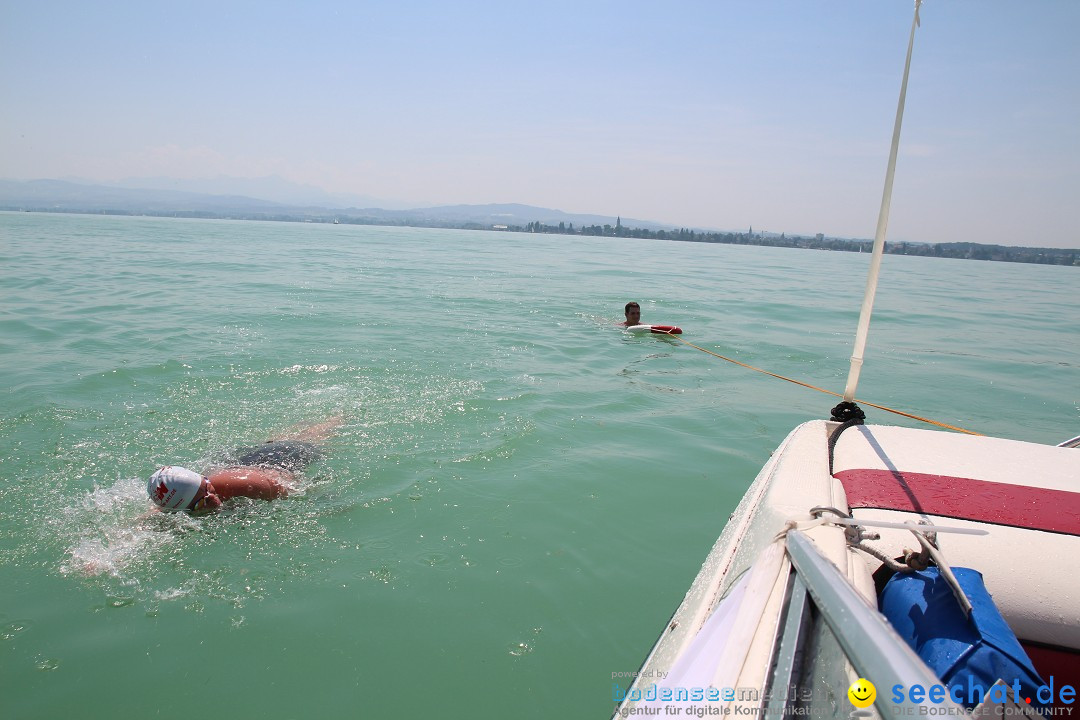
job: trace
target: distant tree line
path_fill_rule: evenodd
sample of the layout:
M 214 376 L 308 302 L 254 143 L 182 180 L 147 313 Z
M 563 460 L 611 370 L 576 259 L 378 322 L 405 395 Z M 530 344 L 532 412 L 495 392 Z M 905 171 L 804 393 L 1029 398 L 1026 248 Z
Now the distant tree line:
M 856 252 L 871 252 L 873 243 L 868 240 L 829 238 L 820 233 L 812 237 L 755 233 L 751 227 L 746 233 L 696 231 L 691 229 L 655 230 L 625 227 L 618 217 L 615 225 L 588 225 L 575 228 L 574 224 L 561 222 L 554 226 L 534 221 L 522 226 L 496 226 L 474 222 L 402 219 L 398 220 L 337 214 L 325 215 L 317 214 L 301 216 L 260 212 L 220 212 L 196 210 L 138 212 L 122 209 L 80 210 L 53 208 L 0 207 L 0 210 L 21 210 L 29 212 L 61 212 L 108 215 L 134 215 L 210 219 L 231 219 L 291 222 L 339 223 L 361 225 L 447 228 L 478 230 L 499 230 L 516 232 L 635 238 Z M 938 243 L 886 242 L 885 252 L 889 254 L 1073 266 L 1080 267 L 1080 249 L 1036 248 L 980 244 L 971 242 Z
M 857 252 L 872 252 L 873 241 L 829 238 L 821 234 L 811 237 L 754 233 L 752 227 L 747 233 L 697 231 L 684 228 L 673 230 L 654 230 L 623 227 L 620 216 L 614 226 L 609 224 L 584 226 L 575 229 L 573 224 L 548 225 L 535 221 L 524 226 L 508 226 L 506 230 L 522 232 L 655 239 L 681 241 Z M 935 243 L 886 242 L 885 253 L 889 254 L 1075 266 L 1080 267 L 1080 251 L 1073 249 L 1051 248 L 1035 248 L 980 244 L 968 242 Z

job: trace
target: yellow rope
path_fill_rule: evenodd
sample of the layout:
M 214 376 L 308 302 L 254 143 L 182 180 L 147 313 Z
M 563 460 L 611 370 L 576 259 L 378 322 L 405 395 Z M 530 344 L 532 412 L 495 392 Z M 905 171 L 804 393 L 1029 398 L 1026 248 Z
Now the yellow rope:
M 842 394 L 831 391 L 797 380 L 773 373 L 721 355 L 684 340 L 681 336 L 671 333 L 663 333 L 687 345 L 700 351 L 726 361 L 769 376 L 783 380 L 836 397 L 843 398 Z M 940 427 L 971 435 L 982 436 L 982 434 L 891 408 L 855 398 L 857 403 Z

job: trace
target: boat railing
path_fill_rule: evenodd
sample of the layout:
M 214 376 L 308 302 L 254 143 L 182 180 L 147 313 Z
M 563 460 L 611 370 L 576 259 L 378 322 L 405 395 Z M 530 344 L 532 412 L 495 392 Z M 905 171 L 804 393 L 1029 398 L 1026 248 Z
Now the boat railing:
M 845 692 L 849 684 L 838 677 L 843 673 L 839 657 L 831 658 L 830 644 L 836 643 L 835 654 L 845 656 L 859 677 L 870 679 L 879 690 L 874 705 L 881 717 L 919 714 L 919 707 L 906 696 L 896 703 L 886 690 L 897 685 L 909 688 L 916 685 L 928 688 L 942 682 L 887 622 L 885 618 L 860 595 L 838 568 L 819 551 L 813 541 L 798 529 L 787 533 L 787 551 L 792 563 L 785 616 L 782 620 L 775 649 L 771 679 L 764 695 L 766 699 L 765 717 L 784 717 L 793 714 L 791 705 L 806 702 L 796 689 L 829 685 L 836 688 L 838 681 Z M 964 715 L 964 709 L 950 700 L 938 706 L 941 714 Z M 874 716 L 870 710 L 856 710 L 852 716 Z M 830 633 L 821 633 L 814 626 L 823 622 Z

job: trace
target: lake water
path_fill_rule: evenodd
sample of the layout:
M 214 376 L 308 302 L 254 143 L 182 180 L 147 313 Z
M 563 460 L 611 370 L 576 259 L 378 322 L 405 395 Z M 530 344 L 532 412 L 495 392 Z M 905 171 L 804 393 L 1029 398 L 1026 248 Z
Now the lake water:
M 611 674 L 637 670 L 756 471 L 796 423 L 827 416 L 836 399 L 716 359 L 668 337 L 630 335 L 615 327 L 626 300 L 639 300 L 645 322 L 681 325 L 689 342 L 769 371 L 842 392 L 869 255 L 643 240 L 339 225 L 0 213 L 0 715 L 13 718 L 220 717 L 494 718 L 607 717 L 611 711 Z M 984 433 L 1053 445 L 1080 433 L 1080 274 L 1075 268 L 887 256 L 858 397 Z M 346 417 L 326 459 L 310 467 L 295 494 L 275 503 L 240 500 L 215 517 L 146 515 L 145 479 L 159 464 L 205 467 L 228 450 L 337 413 Z M 869 421 L 914 426 L 916 422 L 868 408 Z

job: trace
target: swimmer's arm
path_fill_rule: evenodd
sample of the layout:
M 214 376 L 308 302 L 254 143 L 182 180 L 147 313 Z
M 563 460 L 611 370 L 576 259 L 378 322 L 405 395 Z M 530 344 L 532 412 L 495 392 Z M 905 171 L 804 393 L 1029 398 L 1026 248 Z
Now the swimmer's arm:
M 216 494 L 223 500 L 239 496 L 257 499 L 269 500 L 285 497 L 288 493 L 288 483 L 292 477 L 290 473 L 274 469 L 246 466 L 222 469 L 212 474 L 208 478 Z
M 150 518 L 155 517 L 162 511 L 158 506 L 153 506 L 136 519 L 136 525 L 140 527 L 144 525 Z
M 339 415 L 331 417 L 319 423 L 297 425 L 274 435 L 266 442 L 276 442 L 292 440 L 314 443 L 323 442 L 330 438 L 345 421 L 344 417 Z

